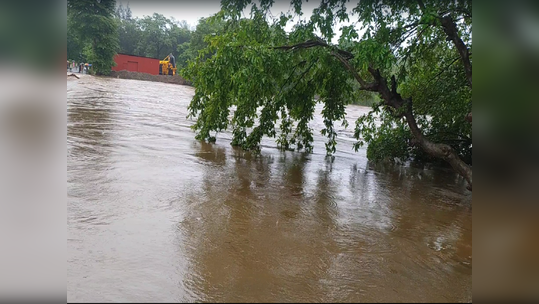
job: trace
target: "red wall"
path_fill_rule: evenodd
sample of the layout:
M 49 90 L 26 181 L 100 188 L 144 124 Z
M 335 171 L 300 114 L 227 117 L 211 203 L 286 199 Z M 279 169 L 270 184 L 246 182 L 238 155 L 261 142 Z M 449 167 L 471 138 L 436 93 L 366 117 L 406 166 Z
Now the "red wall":
M 159 75 L 159 60 L 151 58 L 135 56 L 122 54 L 117 54 L 114 58 L 116 66 L 111 68 L 114 71 L 118 71 L 125 70 L 146 73 L 154 75 Z

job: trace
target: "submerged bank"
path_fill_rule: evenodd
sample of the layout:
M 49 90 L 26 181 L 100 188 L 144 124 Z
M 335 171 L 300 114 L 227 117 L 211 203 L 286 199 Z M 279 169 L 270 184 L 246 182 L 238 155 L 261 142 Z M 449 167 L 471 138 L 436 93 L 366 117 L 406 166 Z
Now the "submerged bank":
M 153 75 L 145 73 L 128 71 L 125 70 L 121 71 L 112 71 L 109 77 L 124 79 L 130 79 L 147 81 L 169 83 L 183 85 L 191 85 L 191 83 L 178 75 L 173 76 L 167 75 Z

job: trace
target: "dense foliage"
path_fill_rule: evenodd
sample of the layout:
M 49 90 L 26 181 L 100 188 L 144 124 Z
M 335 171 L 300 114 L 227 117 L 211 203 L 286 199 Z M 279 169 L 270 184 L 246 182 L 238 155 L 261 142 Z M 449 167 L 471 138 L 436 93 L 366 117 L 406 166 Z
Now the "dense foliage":
M 325 127 L 321 132 L 329 138 L 326 147 L 328 154 L 335 153 L 336 140 L 335 123 L 349 124 L 345 119 L 345 104 L 363 94 L 358 92 L 374 92 L 380 101 L 374 104 L 371 113 L 357 120 L 355 129 L 356 149 L 368 143 L 368 157 L 374 160 L 400 158 L 430 161 L 442 160 L 448 163 L 472 185 L 471 156 L 471 123 L 465 119 L 471 116 L 472 101 L 471 52 L 471 1 L 420 1 L 363 0 L 349 13 L 346 0 L 325 0 L 314 10 L 310 20 L 297 22 L 289 34 L 283 29 L 298 14 L 302 14 L 302 0 L 292 0 L 293 12 L 268 20 L 268 10 L 274 1 L 262 0 L 259 7 L 250 1 L 222 0 L 222 12 L 212 17 L 211 22 L 226 22 L 223 34 L 205 37 L 209 44 L 184 71 L 184 75 L 195 84 L 196 92 L 190 106 L 190 115 L 197 118 L 195 127 L 198 139 L 213 140 L 218 132 L 230 127 L 233 131 L 233 144 L 248 149 L 257 149 L 262 136 L 276 137 L 278 145 L 283 148 L 312 149 L 312 131 L 309 125 L 317 102 L 322 103 Z M 334 25 L 337 21 L 348 21 L 351 17 L 362 25 L 362 31 L 352 26 L 343 27 L 337 44 L 330 43 L 336 35 Z M 251 16 L 247 18 L 241 13 L 251 5 Z
M 120 4 L 116 7 L 113 15 L 117 28 L 118 47 L 116 51 L 120 53 L 162 59 L 172 53 L 175 57 L 179 70 L 187 66 L 187 62 L 197 57 L 199 51 L 209 46 L 204 39 L 207 35 L 220 33 L 223 27 L 223 22 L 209 23 L 207 19 L 201 18 L 194 29 L 185 21 L 178 21 L 173 18 L 168 18 L 161 14 L 155 13 L 150 16 L 144 16 L 143 18 L 133 17 L 130 7 Z M 79 62 L 91 62 L 89 48 L 90 41 L 76 29 L 85 20 L 73 18 L 72 14 L 68 14 L 67 35 L 67 58 Z M 83 2 L 81 6 L 88 6 L 88 2 Z
M 223 30 L 224 23 L 223 21 L 211 22 L 206 18 L 201 18 L 195 29 L 192 33 L 189 41 L 178 46 L 178 66 L 182 68 L 186 67 L 188 62 L 194 60 L 198 56 L 200 51 L 208 47 L 208 43 L 206 41 L 206 36 L 209 36 L 221 34 Z M 210 57 L 210 54 L 206 55 Z
M 114 16 L 116 5 L 116 0 L 69 0 L 67 5 L 68 9 L 68 51 L 78 51 L 79 58 L 84 57 L 87 61 L 91 62 L 95 71 L 99 75 L 106 75 L 110 73 L 111 67 L 115 65 L 113 58 L 118 49 L 118 26 Z M 68 56 L 72 55 L 68 53 Z

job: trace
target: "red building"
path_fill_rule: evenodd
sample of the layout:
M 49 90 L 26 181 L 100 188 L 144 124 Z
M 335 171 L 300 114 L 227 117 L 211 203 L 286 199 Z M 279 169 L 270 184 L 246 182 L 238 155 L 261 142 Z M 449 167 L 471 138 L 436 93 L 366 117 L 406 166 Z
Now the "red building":
M 138 72 L 146 73 L 154 75 L 159 75 L 159 59 L 123 54 L 117 54 L 114 58 L 116 66 L 112 67 L 112 71 L 119 71 L 124 70 Z

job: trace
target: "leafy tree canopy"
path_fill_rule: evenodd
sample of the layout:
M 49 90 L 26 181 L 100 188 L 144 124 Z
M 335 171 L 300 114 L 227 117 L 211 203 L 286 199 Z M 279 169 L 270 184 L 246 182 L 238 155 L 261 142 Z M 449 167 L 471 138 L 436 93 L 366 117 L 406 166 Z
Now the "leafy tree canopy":
M 118 25 L 114 17 L 116 0 L 69 0 L 67 4 L 70 23 L 68 23 L 70 30 L 74 31 L 79 46 L 85 46 L 83 52 L 88 61 L 92 62 L 93 67 L 97 74 L 102 75 L 106 75 L 110 73 L 111 67 L 115 65 L 113 58 L 118 49 Z
M 292 0 L 293 13 L 284 13 L 270 21 L 268 11 L 274 1 L 262 0 L 257 5 L 249 0 L 221 0 L 222 11 L 211 18 L 210 22 L 226 22 L 222 34 L 204 37 L 207 45 L 182 73 L 195 84 L 195 95 L 189 107 L 191 116 L 196 117 L 197 139 L 214 140 L 216 133 L 230 127 L 233 133 L 232 144 L 248 149 L 258 149 L 262 136 L 276 137 L 279 148 L 312 151 L 312 130 L 309 126 L 317 102 L 323 103 L 324 128 L 321 133 L 328 137 L 326 147 L 328 154 L 335 153 L 336 139 L 335 123 L 349 124 L 345 119 L 347 101 L 358 96 L 357 91 L 373 92 L 381 98 L 369 114 L 358 119 L 355 124 L 356 148 L 368 143 L 368 158 L 375 160 L 395 157 L 446 161 L 472 185 L 471 155 L 472 33 L 471 15 L 472 7 L 470 0 L 444 1 L 427 1 L 361 0 L 356 7 L 348 8 L 346 0 L 325 0 L 315 9 L 310 20 L 297 22 L 289 34 L 284 29 L 294 16 L 302 14 L 302 0 Z M 343 26 L 337 44 L 330 43 L 336 35 L 335 23 L 348 20 L 357 22 L 361 27 Z M 251 10 L 250 18 L 245 18 L 242 12 L 250 6 Z
M 221 34 L 224 29 L 225 22 L 222 20 L 211 20 L 207 18 L 201 18 L 198 23 L 195 30 L 191 34 L 190 40 L 182 44 L 178 45 L 178 64 L 181 69 L 187 66 L 187 62 L 194 60 L 198 56 L 200 51 L 208 47 L 209 45 L 205 39 L 205 37 L 209 35 L 212 36 Z M 205 55 L 206 58 L 211 57 L 211 52 Z
M 115 15 L 119 25 L 119 40 L 121 53 L 162 59 L 171 53 L 175 55 L 179 64 L 179 57 L 186 48 L 184 45 L 190 41 L 192 32 L 189 25 L 186 21 L 178 21 L 173 18 L 168 18 L 161 14 L 155 13 L 151 16 L 145 16 L 142 18 L 133 18 L 129 4 L 125 7 L 121 4 L 117 7 Z M 178 47 L 183 46 L 183 49 Z

